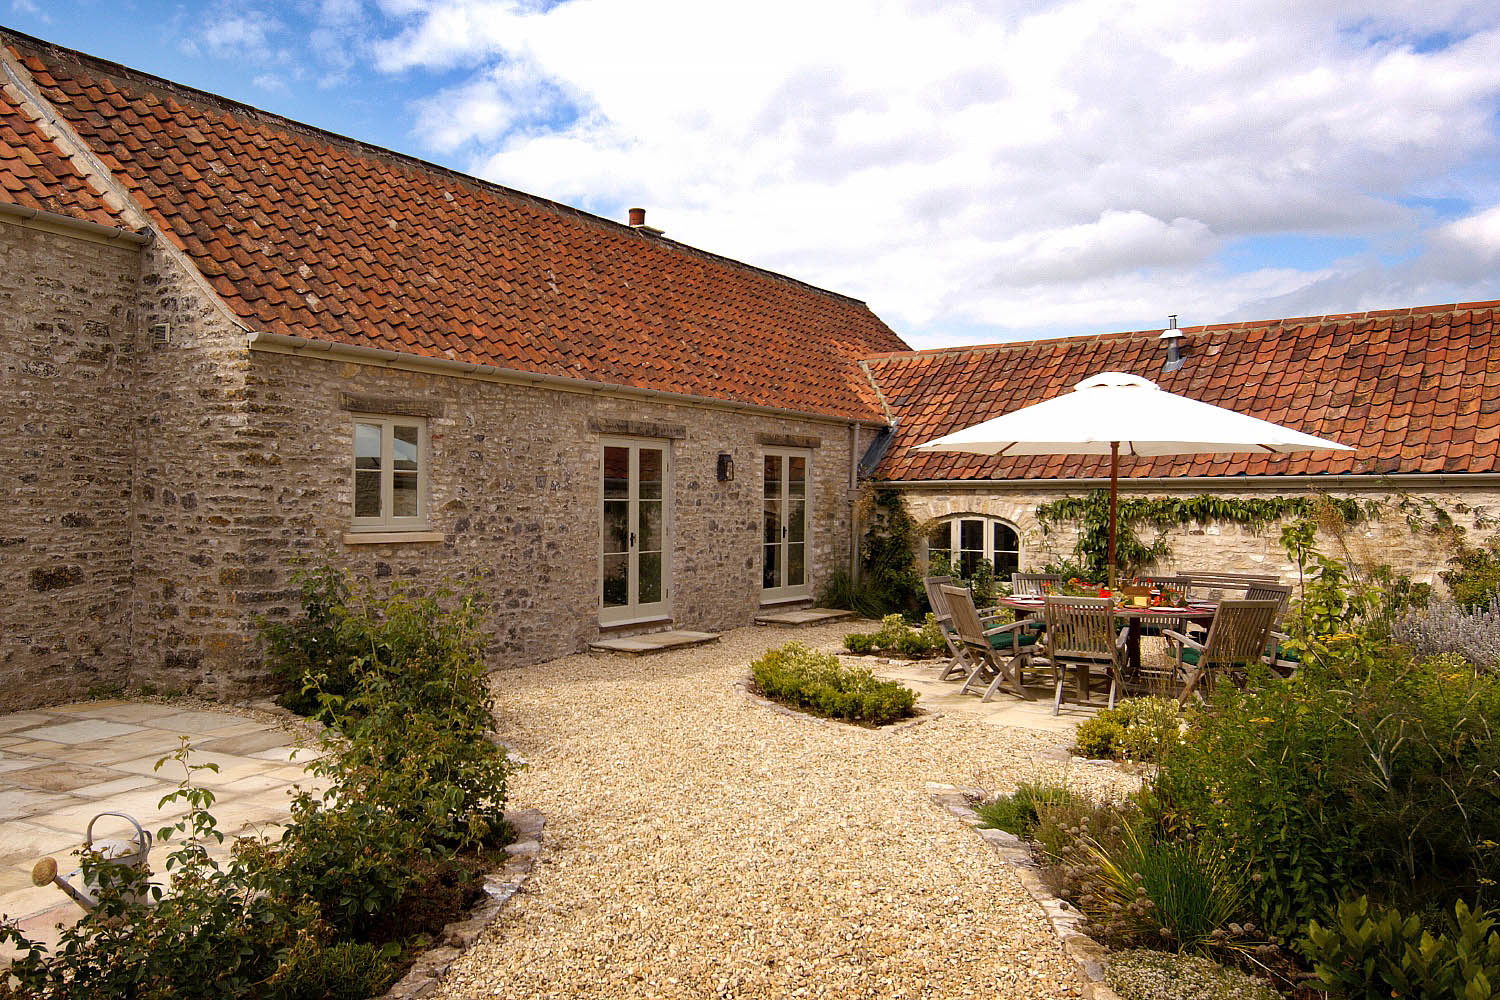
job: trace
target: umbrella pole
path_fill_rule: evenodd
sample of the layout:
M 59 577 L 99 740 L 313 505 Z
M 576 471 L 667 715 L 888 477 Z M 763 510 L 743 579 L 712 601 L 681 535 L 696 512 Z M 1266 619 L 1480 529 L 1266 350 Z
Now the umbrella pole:
M 1116 545 L 1117 515 L 1117 495 L 1119 442 L 1111 442 L 1111 473 L 1109 503 L 1108 556 L 1108 569 L 1107 574 L 1109 590 L 1113 593 L 1116 583 Z

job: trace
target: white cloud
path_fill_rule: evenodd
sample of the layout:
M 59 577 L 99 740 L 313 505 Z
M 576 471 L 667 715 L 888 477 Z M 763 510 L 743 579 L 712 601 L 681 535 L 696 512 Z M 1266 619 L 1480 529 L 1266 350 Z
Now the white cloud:
M 573 0 L 552 7 L 504 0 L 384 0 L 381 7 L 400 27 L 371 48 L 378 67 L 393 73 L 424 67 L 462 80 L 414 104 L 416 134 L 433 151 L 466 151 L 471 169 L 496 181 L 618 217 L 638 203 L 673 237 L 865 298 L 895 328 L 922 340 L 948 327 L 994 327 L 997 333 L 1087 325 L 1111 329 L 1159 323 L 1170 310 L 1201 323 L 1296 301 L 1301 312 L 1417 303 L 1405 296 L 1446 289 L 1500 297 L 1493 254 L 1496 219 L 1485 212 L 1442 229 L 1403 203 L 1415 195 L 1500 203 L 1500 181 L 1484 166 L 1500 156 L 1494 114 L 1500 99 L 1500 10 L 1487 3 L 1249 0 L 1229 4 L 1094 0 L 959 7 L 916 0 L 764 0 L 756 4 L 706 4 L 698 0 Z M 1413 248 L 1409 261 L 1389 265 L 1372 253 L 1299 267 L 1272 258 L 1242 274 L 1225 270 L 1219 253 L 1235 242 L 1273 234 L 1361 238 Z

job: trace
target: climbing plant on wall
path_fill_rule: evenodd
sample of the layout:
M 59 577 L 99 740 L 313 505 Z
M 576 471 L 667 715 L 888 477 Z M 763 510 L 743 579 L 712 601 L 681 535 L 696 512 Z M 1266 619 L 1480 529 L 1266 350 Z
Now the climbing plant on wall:
M 1323 522 L 1354 524 L 1380 516 L 1382 502 L 1330 497 L 1324 494 L 1235 498 L 1204 494 L 1192 497 L 1125 497 L 1117 503 L 1116 560 L 1122 573 L 1132 574 L 1172 554 L 1165 531 L 1192 523 L 1228 522 L 1259 528 L 1288 518 L 1310 518 Z M 1063 522 L 1078 522 L 1081 534 L 1072 555 L 1092 578 L 1103 578 L 1107 572 L 1108 528 L 1108 492 L 1097 489 L 1082 497 L 1066 497 L 1037 506 L 1035 513 L 1044 535 Z M 1142 541 L 1136 530 L 1145 526 L 1157 528 L 1157 536 L 1149 542 Z

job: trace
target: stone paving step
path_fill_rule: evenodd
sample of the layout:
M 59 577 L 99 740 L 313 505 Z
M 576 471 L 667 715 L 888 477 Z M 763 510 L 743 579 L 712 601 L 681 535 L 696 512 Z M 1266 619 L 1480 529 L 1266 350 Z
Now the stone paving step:
M 768 625 L 784 627 L 797 627 L 826 624 L 852 619 L 856 617 L 856 613 L 850 610 L 812 607 L 765 613 L 754 618 L 757 625 Z
M 695 646 L 717 641 L 720 637 L 718 633 L 713 633 L 679 630 L 671 630 L 660 632 L 619 638 L 601 639 L 589 644 L 589 650 L 600 652 L 616 652 L 637 655 Z

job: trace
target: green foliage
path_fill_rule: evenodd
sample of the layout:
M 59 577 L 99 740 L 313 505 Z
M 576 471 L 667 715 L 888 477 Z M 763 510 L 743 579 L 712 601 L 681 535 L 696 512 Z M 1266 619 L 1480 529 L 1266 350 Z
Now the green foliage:
M 880 628 L 875 633 L 854 633 L 844 636 L 844 646 L 849 652 L 863 655 L 876 651 L 919 659 L 930 657 L 943 651 L 945 647 L 943 635 L 934 615 L 930 613 L 925 616 L 923 628 L 915 630 L 908 626 L 900 614 L 887 615 L 882 619 Z
M 995 797 L 976 806 L 975 811 L 982 827 L 1003 830 L 1023 838 L 1030 838 L 1039 824 L 1041 815 L 1049 809 L 1076 807 L 1083 801 L 1067 787 L 1033 782 L 1020 782 L 1012 793 Z
M 1122 577 L 1135 574 L 1170 555 L 1171 550 L 1163 532 L 1172 527 L 1193 523 L 1228 522 L 1259 528 L 1290 517 L 1307 517 L 1317 513 L 1334 516 L 1351 525 L 1378 515 L 1379 504 L 1318 495 L 1234 498 L 1206 494 L 1193 497 L 1121 497 L 1117 504 L 1116 563 Z M 1065 577 L 1076 575 L 1084 579 L 1105 579 L 1108 574 L 1108 492 L 1096 490 L 1083 497 L 1067 497 L 1037 506 L 1036 515 L 1044 533 L 1053 525 L 1067 520 L 1080 523 L 1081 533 Z M 1144 525 L 1158 529 L 1158 537 L 1146 544 L 1135 533 Z
M 344 696 L 355 686 L 351 664 L 367 647 L 361 636 L 347 627 L 347 607 L 352 587 L 347 571 L 324 566 L 300 569 L 292 576 L 301 593 L 301 616 L 289 622 L 275 622 L 259 617 L 258 624 L 272 673 L 284 690 L 276 697 L 279 704 L 299 714 L 316 717 L 326 722 L 318 692 Z
M 1433 934 L 1416 915 L 1405 915 L 1395 909 L 1371 906 L 1366 896 L 1339 905 L 1330 926 L 1324 927 L 1314 919 L 1300 948 L 1312 965 L 1318 987 L 1335 996 L 1354 998 L 1404 997 L 1414 1000 L 1493 1000 L 1500 997 L 1500 931 L 1491 912 L 1471 910 L 1462 900 L 1455 902 L 1452 931 Z
M 1099 759 L 1115 758 L 1142 761 L 1155 761 L 1165 747 L 1180 740 L 1179 708 L 1175 700 L 1156 696 L 1121 700 L 1114 709 L 1107 709 L 1080 724 L 1076 732 L 1075 751 L 1081 756 Z
M 982 558 L 974 559 L 972 573 L 964 576 L 962 560 L 952 561 L 940 555 L 930 556 L 928 576 L 950 576 L 957 585 L 967 586 L 971 592 L 973 601 L 978 608 L 992 607 L 1003 597 L 1010 594 L 1010 582 L 1000 580 L 996 575 L 990 560 Z
M 1089 863 L 1085 864 L 1079 903 L 1095 931 L 1103 940 L 1146 943 L 1169 950 L 1203 951 L 1230 943 L 1233 935 L 1254 934 L 1255 928 L 1229 925 L 1242 912 L 1247 881 L 1244 870 L 1234 867 L 1229 858 L 1206 842 L 1193 839 L 1171 840 L 1141 835 L 1134 823 L 1126 822 L 1115 845 L 1086 844 Z
M 1454 601 L 1468 610 L 1486 609 L 1500 584 L 1500 535 L 1492 535 L 1479 546 L 1461 545 L 1458 552 L 1450 561 L 1453 568 L 1440 574 Z
M 755 684 L 769 698 L 828 717 L 879 726 L 912 715 L 917 695 L 909 689 L 893 681 L 878 680 L 868 669 L 844 667 L 833 654 L 818 653 L 800 642 L 792 642 L 769 651 L 751 663 Z
M 325 946 L 309 936 L 294 948 L 273 981 L 283 1000 L 361 1000 L 378 995 L 388 989 L 396 976 L 390 960 L 400 952 L 394 945 L 379 946 L 363 942 L 341 941 Z
M 1278 1000 L 1278 994 L 1263 982 L 1241 972 L 1217 964 L 1202 956 L 1166 953 L 1144 949 L 1135 949 L 1110 954 L 1105 971 L 1106 982 L 1124 1000 Z
M 864 617 L 881 618 L 892 612 L 915 615 L 926 605 L 915 553 L 920 539 L 919 525 L 910 513 L 903 495 L 895 489 L 874 487 L 867 490 L 859 505 L 860 515 L 867 526 L 860 545 L 861 576 L 850 606 Z
M 507 833 L 501 818 L 510 763 L 490 736 L 491 700 L 485 682 L 475 597 L 446 591 L 422 598 L 398 589 L 379 601 L 351 589 L 335 612 L 343 636 L 359 636 L 360 651 L 348 663 L 351 685 L 345 693 L 318 691 L 320 709 L 335 724 L 322 738 L 326 755 L 312 766 L 329 784 L 324 795 L 299 794 L 280 844 L 239 839 L 228 862 L 215 861 L 205 846 L 222 840 L 210 810 L 214 793 L 185 781 L 168 799 L 188 803 L 188 815 L 158 838 L 181 843 L 166 861 L 173 880 L 170 897 L 129 871 L 83 859 L 84 869 L 102 880 L 101 905 L 65 934 L 55 956 L 25 939 L 13 926 L 0 926 L 0 935 L 24 953 L 12 967 L 16 989 L 0 984 L 0 997 L 19 995 L 43 1000 L 129 998 L 360 996 L 381 989 L 397 950 L 344 947 L 339 942 L 400 939 L 422 928 L 406 914 L 434 910 L 430 903 L 469 869 L 453 857 L 456 850 L 497 844 Z M 216 766 L 189 764 L 186 746 L 175 755 L 191 772 Z M 136 897 L 147 889 L 158 902 L 146 907 Z

